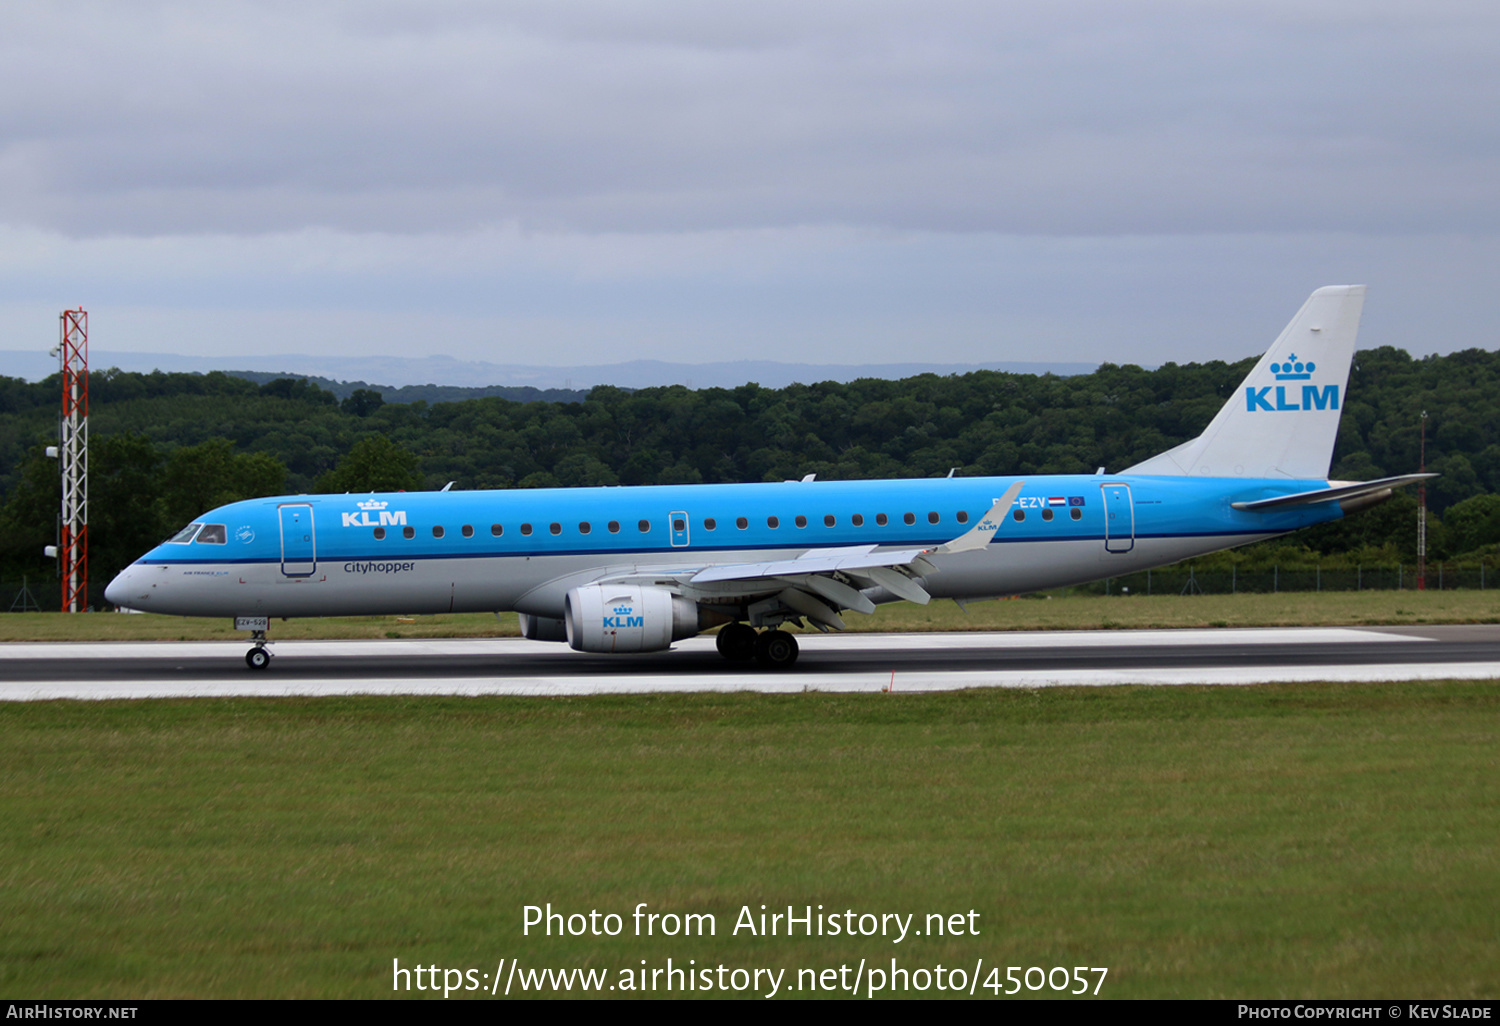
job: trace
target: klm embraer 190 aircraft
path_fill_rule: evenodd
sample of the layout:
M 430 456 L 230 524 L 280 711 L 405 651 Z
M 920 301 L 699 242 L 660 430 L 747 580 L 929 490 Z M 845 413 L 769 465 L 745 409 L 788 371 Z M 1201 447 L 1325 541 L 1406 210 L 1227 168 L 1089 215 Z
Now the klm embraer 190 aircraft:
M 517 610 L 526 638 L 562 641 L 585 653 L 653 653 L 717 625 L 717 648 L 726 659 L 785 669 L 796 661 L 799 644 L 783 623 L 841 630 L 843 609 L 871 613 L 884 602 L 979 599 L 1089 582 L 1279 535 L 1376 505 L 1419 473 L 1358 483 L 1327 480 L 1365 292 L 1363 285 L 1317 289 L 1200 436 L 1116 474 L 976 478 L 287 496 L 242 501 L 213 510 L 126 568 L 105 590 L 108 602 L 168 614 L 232 617 L 253 636 L 246 664 L 257 670 L 270 665 L 265 633 L 273 617 Z

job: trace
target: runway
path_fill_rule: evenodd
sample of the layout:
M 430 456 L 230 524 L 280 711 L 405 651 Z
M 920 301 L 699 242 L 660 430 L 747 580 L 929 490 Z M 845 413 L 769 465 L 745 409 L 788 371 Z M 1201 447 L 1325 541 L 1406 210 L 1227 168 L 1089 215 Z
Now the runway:
M 802 656 L 791 672 L 774 673 L 720 659 L 711 636 L 681 642 L 669 653 L 604 657 L 577 653 L 560 644 L 509 639 L 303 641 L 274 644 L 270 669 L 252 673 L 243 662 L 246 642 L 50 644 L 0 644 L 0 701 L 256 696 L 407 695 L 548 695 L 712 691 L 798 692 L 803 690 L 924 692 L 967 688 L 1195 684 L 1240 685 L 1269 682 L 1500 679 L 1500 626 L 1483 625 L 1386 628 L 1218 629 L 1212 630 L 801 635 Z

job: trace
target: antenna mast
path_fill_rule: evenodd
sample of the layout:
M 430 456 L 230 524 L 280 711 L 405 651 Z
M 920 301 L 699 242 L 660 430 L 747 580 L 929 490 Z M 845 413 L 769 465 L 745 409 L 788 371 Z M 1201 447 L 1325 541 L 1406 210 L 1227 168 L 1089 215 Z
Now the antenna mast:
M 60 548 L 62 588 L 62 608 L 71 613 L 87 609 L 88 519 L 88 362 L 87 313 L 81 308 L 61 313 L 61 339 L 59 347 L 63 394 L 60 440 L 62 495 Z

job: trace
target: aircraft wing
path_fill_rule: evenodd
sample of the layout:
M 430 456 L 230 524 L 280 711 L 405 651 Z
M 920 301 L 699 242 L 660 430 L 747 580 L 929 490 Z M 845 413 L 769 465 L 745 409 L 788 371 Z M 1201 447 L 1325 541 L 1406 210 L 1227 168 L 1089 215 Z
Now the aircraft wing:
M 731 589 L 739 593 L 765 594 L 770 602 L 805 616 L 821 629 L 846 627 L 837 612 L 844 608 L 872 614 L 876 606 L 862 591 L 878 587 L 909 601 L 925 605 L 932 599 L 917 578 L 937 571 L 927 556 L 981 550 L 1002 524 L 1025 482 L 1014 482 L 984 517 L 964 534 L 937 547 L 880 550 L 876 545 L 812 549 L 795 558 L 762 562 L 713 565 L 701 568 L 664 568 L 658 572 L 642 567 L 625 576 L 632 580 L 670 576 L 684 587 L 722 593 Z
M 963 535 L 935 548 L 878 550 L 878 546 L 872 545 L 810 550 L 795 559 L 759 563 L 729 564 L 709 567 L 698 572 L 690 579 L 696 584 L 793 575 L 852 573 L 889 568 L 908 568 L 924 574 L 934 572 L 936 568 L 923 557 L 937 553 L 950 553 L 982 549 L 1003 522 L 1007 512 L 1024 486 L 1024 482 L 1019 481 L 1012 484 L 986 515 Z
M 708 567 L 693 575 L 691 583 L 699 584 L 791 575 L 828 574 L 886 567 L 911 566 L 923 573 L 932 572 L 934 567 L 921 558 L 935 551 L 929 548 L 875 552 L 875 545 L 840 549 L 814 549 L 795 559 L 759 563 L 729 564 Z

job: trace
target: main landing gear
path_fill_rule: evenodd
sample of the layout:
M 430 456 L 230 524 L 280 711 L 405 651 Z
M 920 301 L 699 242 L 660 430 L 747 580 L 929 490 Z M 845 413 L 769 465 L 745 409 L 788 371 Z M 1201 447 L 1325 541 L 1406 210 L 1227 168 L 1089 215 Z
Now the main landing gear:
M 758 632 L 740 621 L 724 625 L 718 633 L 716 642 L 719 653 L 727 659 L 736 662 L 747 662 L 753 659 L 763 668 L 777 670 L 787 670 L 798 660 L 799 648 L 795 636 L 787 632 L 773 629 Z

